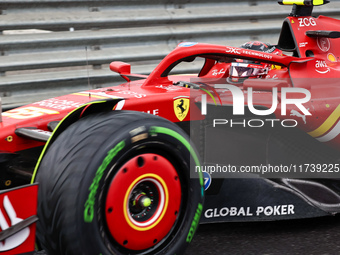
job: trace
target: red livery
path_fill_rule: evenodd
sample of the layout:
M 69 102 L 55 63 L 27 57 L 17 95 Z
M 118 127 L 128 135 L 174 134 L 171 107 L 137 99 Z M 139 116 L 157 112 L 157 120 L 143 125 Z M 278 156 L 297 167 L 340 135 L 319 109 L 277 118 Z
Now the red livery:
M 281 4 L 293 5 L 292 13 L 284 21 L 277 45 L 260 42 L 247 42 L 239 47 L 188 42 L 181 43 L 159 63 L 149 76 L 132 74 L 130 64 L 116 61 L 110 64 L 110 69 L 119 74 L 127 81 L 121 85 L 80 92 L 40 101 L 1 113 L 0 130 L 0 186 L 4 191 L 0 197 L 0 253 L 9 254 L 33 251 L 35 224 L 37 219 L 36 247 L 53 254 L 181 254 L 191 241 L 199 223 L 230 221 L 251 221 L 305 218 L 336 214 L 340 211 L 340 156 L 340 83 L 340 21 L 324 16 L 312 17 L 313 7 L 327 2 L 312 0 L 282 0 Z

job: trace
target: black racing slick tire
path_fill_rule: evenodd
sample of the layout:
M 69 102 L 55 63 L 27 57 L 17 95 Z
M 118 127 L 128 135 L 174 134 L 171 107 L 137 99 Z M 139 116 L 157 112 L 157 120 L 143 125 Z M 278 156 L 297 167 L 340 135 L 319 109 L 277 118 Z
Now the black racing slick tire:
M 50 254 L 98 255 L 119 254 L 182 254 L 191 240 L 198 225 L 203 208 L 203 182 L 201 174 L 194 171 L 195 165 L 199 164 L 196 152 L 190 144 L 188 136 L 176 125 L 162 118 L 144 113 L 129 111 L 114 111 L 89 115 L 74 123 L 56 138 L 42 158 L 35 180 L 39 183 L 37 236 L 39 245 Z

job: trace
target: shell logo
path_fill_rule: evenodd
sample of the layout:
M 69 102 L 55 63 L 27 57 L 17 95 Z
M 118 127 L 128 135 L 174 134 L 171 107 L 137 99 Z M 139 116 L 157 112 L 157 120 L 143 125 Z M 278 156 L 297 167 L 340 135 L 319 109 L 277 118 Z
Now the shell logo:
M 331 62 L 337 62 L 337 58 L 333 55 L 335 54 L 330 53 L 327 55 L 327 59 Z

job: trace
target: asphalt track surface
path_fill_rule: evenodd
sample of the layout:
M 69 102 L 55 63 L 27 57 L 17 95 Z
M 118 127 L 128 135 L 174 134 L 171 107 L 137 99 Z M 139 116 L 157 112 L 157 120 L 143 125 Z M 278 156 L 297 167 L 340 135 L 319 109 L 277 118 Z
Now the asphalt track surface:
M 308 254 L 327 255 L 340 254 L 340 215 L 334 216 L 301 220 L 294 220 L 270 222 L 227 223 L 220 223 L 205 225 L 200 225 L 198 230 L 190 246 L 185 255 L 209 255 L 207 254 L 222 255 L 226 254 L 235 255 L 261 255 Z
M 221 223 L 200 225 L 198 230 L 194 238 L 185 255 L 281 255 L 333 255 L 340 254 L 340 215 L 332 217 L 328 217 L 300 220 L 294 220 L 270 222 L 225 223 Z M 47 255 L 44 251 L 33 254 L 36 255 Z

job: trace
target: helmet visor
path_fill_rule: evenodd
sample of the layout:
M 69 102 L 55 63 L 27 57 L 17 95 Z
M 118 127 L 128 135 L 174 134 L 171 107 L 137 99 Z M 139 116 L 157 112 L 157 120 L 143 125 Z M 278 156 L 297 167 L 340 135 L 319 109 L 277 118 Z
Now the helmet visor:
M 255 64 L 241 63 L 235 62 L 231 64 L 231 65 L 229 73 L 231 77 L 236 77 L 241 78 L 252 77 L 267 74 L 267 68 L 260 64 Z

